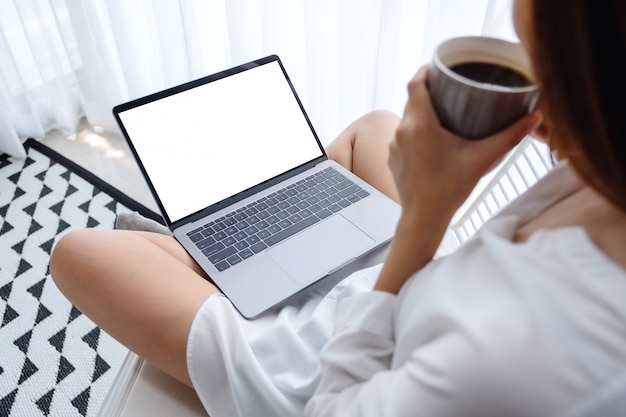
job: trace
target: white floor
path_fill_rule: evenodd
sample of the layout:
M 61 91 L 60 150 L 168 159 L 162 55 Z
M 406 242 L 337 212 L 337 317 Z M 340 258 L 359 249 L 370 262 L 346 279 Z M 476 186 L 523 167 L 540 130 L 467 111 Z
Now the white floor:
M 83 119 L 76 134 L 72 138 L 68 138 L 58 131 L 52 131 L 41 141 L 46 145 L 94 174 L 100 178 L 142 204 L 158 213 L 159 211 L 155 202 L 124 139 L 120 134 L 108 132 L 97 132 Z

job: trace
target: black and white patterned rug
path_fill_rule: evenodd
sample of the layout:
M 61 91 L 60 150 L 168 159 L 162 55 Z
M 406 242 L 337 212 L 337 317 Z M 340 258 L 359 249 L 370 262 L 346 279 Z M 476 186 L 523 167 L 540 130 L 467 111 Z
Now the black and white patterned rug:
M 56 287 L 49 274 L 49 257 L 53 246 L 62 235 L 73 229 L 87 227 L 113 228 L 116 215 L 121 212 L 137 211 L 146 216 L 154 218 L 154 213 L 38 142 L 30 139 L 25 144 L 28 155 L 26 159 L 18 159 L 0 154 L 0 416 L 95 416 L 126 354 L 127 350 L 96 326 L 68 302 Z

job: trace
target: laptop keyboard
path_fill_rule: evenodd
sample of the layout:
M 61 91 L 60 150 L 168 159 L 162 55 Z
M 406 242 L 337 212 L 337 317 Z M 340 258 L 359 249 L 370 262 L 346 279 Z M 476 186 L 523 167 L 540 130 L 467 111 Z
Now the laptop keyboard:
M 319 221 L 368 196 L 368 192 L 329 166 L 322 171 L 300 180 L 205 225 L 186 233 L 189 237 L 219 271 L 223 271 L 303 230 Z

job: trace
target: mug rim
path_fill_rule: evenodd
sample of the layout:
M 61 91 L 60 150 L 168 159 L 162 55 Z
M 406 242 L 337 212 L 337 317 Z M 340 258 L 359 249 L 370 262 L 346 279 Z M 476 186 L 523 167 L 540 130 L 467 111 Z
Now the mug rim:
M 433 58 L 433 65 L 449 77 L 475 88 L 494 92 L 525 93 L 539 90 L 531 73 L 533 71 L 527 71 L 516 68 L 510 68 L 512 66 L 487 59 L 477 59 L 472 62 L 481 62 L 506 66 L 513 70 L 522 72 L 523 75 L 530 78 L 531 84 L 527 86 L 505 86 L 497 84 L 482 82 L 477 81 L 457 73 L 449 68 L 450 67 L 442 62 L 439 51 L 443 48 L 449 47 L 451 43 L 455 43 L 461 41 L 466 41 L 470 42 L 477 41 L 490 43 L 494 46 L 496 45 L 508 47 L 513 46 L 519 48 L 521 44 L 502 39 L 484 36 L 462 36 L 448 39 L 439 44 L 435 50 Z M 468 60 L 459 62 L 470 62 Z M 523 68 L 524 64 L 522 61 L 521 65 Z M 489 55 L 485 53 L 485 58 Z M 491 55 L 496 58 L 495 54 Z M 528 59 L 526 55 L 525 59 Z

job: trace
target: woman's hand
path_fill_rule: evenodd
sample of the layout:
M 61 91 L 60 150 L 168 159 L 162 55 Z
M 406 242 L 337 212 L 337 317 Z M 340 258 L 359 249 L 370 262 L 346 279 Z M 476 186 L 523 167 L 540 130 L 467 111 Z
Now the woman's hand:
M 400 194 L 401 202 L 404 210 L 409 210 L 424 203 L 433 204 L 448 212 L 456 210 L 468 196 L 480 178 L 527 134 L 539 124 L 538 115 L 532 113 L 511 126 L 487 138 L 480 140 L 468 140 L 455 135 L 441 126 L 431 103 L 426 84 L 428 68 L 424 67 L 414 77 L 408 85 L 409 97 L 395 140 L 391 145 L 389 163 Z
M 389 164 L 399 193 L 402 209 L 402 213 L 390 251 L 375 288 L 396 293 L 408 278 L 427 263 L 433 256 L 453 215 L 468 196 L 482 175 L 539 124 L 541 117 L 534 113 L 526 116 L 507 128 L 487 138 L 480 140 L 468 140 L 455 135 L 441 126 L 431 103 L 426 83 L 428 70 L 425 66 L 417 73 L 408 86 L 409 95 L 402 119 L 390 148 Z

